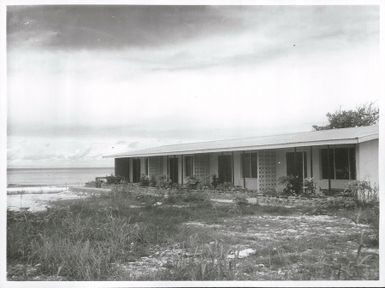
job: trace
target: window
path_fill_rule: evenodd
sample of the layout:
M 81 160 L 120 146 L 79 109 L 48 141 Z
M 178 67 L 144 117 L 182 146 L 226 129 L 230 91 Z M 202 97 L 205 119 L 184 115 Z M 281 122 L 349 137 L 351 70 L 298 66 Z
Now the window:
M 306 152 L 287 152 L 286 155 L 287 172 L 287 176 L 294 176 L 299 178 L 302 179 L 307 177 L 307 159 Z
M 243 153 L 242 156 L 242 164 L 243 178 L 257 178 L 258 173 L 257 172 L 257 167 L 258 169 L 257 162 L 257 153 Z
M 188 177 L 192 177 L 193 175 L 193 157 L 191 156 L 186 156 L 184 157 L 185 171 L 185 176 Z
M 354 146 L 351 148 L 330 148 L 328 154 L 328 149 L 322 149 L 321 152 L 322 178 L 325 179 L 341 179 L 354 180 L 356 177 L 355 151 Z
M 218 158 L 218 179 L 219 183 L 232 182 L 233 180 L 233 163 L 232 155 L 219 155 Z

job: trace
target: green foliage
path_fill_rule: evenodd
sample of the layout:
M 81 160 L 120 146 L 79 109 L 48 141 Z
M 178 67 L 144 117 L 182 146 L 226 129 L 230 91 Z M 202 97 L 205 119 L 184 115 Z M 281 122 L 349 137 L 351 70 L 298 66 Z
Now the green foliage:
M 140 178 L 140 186 L 145 187 L 151 186 L 150 185 L 150 179 L 148 175 L 146 175 L 142 174 Z
M 316 192 L 316 185 L 313 178 L 309 177 L 308 177 L 304 179 L 303 188 L 303 190 L 301 194 L 303 196 L 315 196 Z
M 342 128 L 362 126 L 368 126 L 373 125 L 377 123 L 379 118 L 379 111 L 378 107 L 374 107 L 373 103 L 370 103 L 359 106 L 354 110 L 343 110 L 339 109 L 333 113 L 327 113 L 326 115 L 328 119 L 329 124 L 325 126 L 321 126 L 313 125 L 313 127 L 316 131 L 323 130 L 338 128 Z
M 110 194 L 81 200 L 62 201 L 46 211 L 37 213 L 8 211 L 7 220 L 7 251 L 8 277 L 20 273 L 13 263 L 37 268 L 35 275 L 61 277 L 65 280 L 121 280 L 134 280 L 132 270 L 119 270 L 119 265 L 134 261 L 143 262 L 141 257 L 152 255 L 146 259 L 159 259 L 154 252 L 176 249 L 172 261 L 163 264 L 163 269 L 153 274 L 154 280 L 247 280 L 254 280 L 264 274 L 269 279 L 303 280 L 308 279 L 376 279 L 378 272 L 378 256 L 371 254 L 370 258 L 364 248 L 361 253 L 334 256 L 333 252 L 338 250 L 347 241 L 357 239 L 357 230 L 347 231 L 346 219 L 342 222 L 345 232 L 340 234 L 328 233 L 320 237 L 317 233 L 288 235 L 275 234 L 274 241 L 260 237 L 244 238 L 243 233 L 230 233 L 244 231 L 252 227 L 261 229 L 268 223 L 273 230 L 270 217 L 238 217 L 242 215 L 270 215 L 281 216 L 309 212 L 322 204 L 302 209 L 273 206 L 245 205 L 246 195 L 239 194 L 238 205 L 211 205 L 207 190 L 184 190 L 168 189 L 163 191 L 174 198 L 176 204 L 182 204 L 182 208 L 169 205 L 161 192 L 157 195 L 156 190 L 135 186 L 125 185 Z M 365 223 L 378 228 L 378 202 L 360 203 L 349 197 L 334 198 L 325 202 L 323 213 L 351 219 L 357 223 Z M 229 258 L 229 254 L 235 245 L 248 243 L 258 239 L 257 255 L 238 260 Z M 378 246 L 378 240 L 371 234 L 361 238 L 358 245 L 363 248 Z M 279 229 L 293 228 L 290 221 L 279 222 Z M 20 276 L 19 280 L 33 280 L 33 276 L 26 273 Z M 276 274 L 277 269 L 291 272 L 291 274 Z M 198 222 L 202 225 L 186 225 L 186 222 Z M 220 225 L 220 229 L 213 229 L 210 224 Z M 133 208 L 132 205 L 142 205 L 146 207 Z M 163 205 L 151 205 L 161 201 Z M 337 264 L 333 257 L 339 257 Z M 153 278 L 144 278 L 140 280 L 149 280 Z M 301 217 L 303 222 L 308 217 Z M 298 239 L 292 237 L 302 235 Z
M 244 196 L 238 196 L 234 198 L 233 201 L 237 206 L 245 206 L 249 204 L 247 198 Z
M 278 180 L 281 185 L 285 185 L 284 190 L 283 188 L 282 194 L 288 196 L 296 196 L 301 194 L 302 192 L 303 184 L 300 178 L 299 177 L 291 176 L 283 176 L 278 179 Z
M 378 201 L 378 188 L 374 186 L 371 185 L 370 181 L 364 180 L 361 181 L 357 180 L 358 181 L 353 181 L 349 182 L 347 187 L 344 191 L 345 194 L 353 197 L 356 201 L 363 202 L 374 202 Z
M 149 186 L 154 187 L 157 185 L 157 180 L 156 176 L 152 175 L 150 179 Z
M 195 176 L 190 176 L 192 177 L 187 177 L 186 180 L 185 186 L 189 189 L 197 189 L 200 182 Z
M 172 187 L 172 181 L 169 177 L 162 175 L 164 176 L 160 176 L 157 180 L 157 187 L 160 188 L 167 189 Z
M 212 175 L 211 186 L 214 188 L 216 188 L 219 183 L 219 181 L 217 175 L 213 174 L 215 175 Z
M 229 251 L 222 243 L 216 241 L 210 245 L 202 245 L 199 250 L 201 253 L 193 258 L 187 259 L 183 257 L 179 258 L 175 265 L 172 265 L 170 271 L 162 274 L 162 279 L 166 280 L 191 280 L 195 281 L 214 280 L 234 280 L 235 276 L 235 267 L 236 269 L 235 261 L 227 258 Z
M 234 191 L 234 185 L 230 182 L 224 182 L 216 185 L 216 190 L 223 191 Z
M 273 188 L 265 188 L 267 189 L 263 189 L 262 194 L 265 196 L 278 196 L 279 194 L 277 190 Z

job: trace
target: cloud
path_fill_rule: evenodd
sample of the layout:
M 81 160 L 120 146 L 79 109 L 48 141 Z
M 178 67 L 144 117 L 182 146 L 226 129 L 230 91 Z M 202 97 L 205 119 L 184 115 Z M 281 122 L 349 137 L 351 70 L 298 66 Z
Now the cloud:
M 83 165 L 87 163 L 104 163 L 100 156 L 121 149 L 134 149 L 173 143 L 279 133 L 311 129 L 311 125 L 324 121 L 326 113 L 341 106 L 348 109 L 358 104 L 379 99 L 378 46 L 379 8 L 373 6 L 151 6 L 8 6 L 7 30 L 8 96 L 8 157 L 12 165 Z
M 152 6 L 129 5 L 123 6 L 114 5 L 108 6 L 56 5 L 54 6 L 8 6 L 7 20 L 8 42 L 9 47 L 23 46 L 28 47 L 46 47 L 54 49 L 70 50 L 79 49 L 114 49 L 131 48 L 144 49 L 159 48 L 163 46 L 175 46 L 185 42 L 209 38 L 216 35 L 220 35 L 231 38 L 244 31 L 252 32 L 258 37 L 274 35 L 276 39 L 288 40 L 288 45 L 299 40 L 314 38 L 329 38 L 343 35 L 348 42 L 365 40 L 372 33 L 378 32 L 379 9 L 375 6 L 242 6 Z
M 68 5 L 64 6 L 48 6 L 15 8 L 9 7 L 8 14 L 7 29 L 9 33 L 11 44 L 21 44 L 24 40 L 27 32 L 28 39 L 41 38 L 40 34 L 53 33 L 48 41 L 37 43 L 49 46 L 53 48 L 71 49 L 88 48 L 97 49 L 101 48 L 144 47 L 158 46 L 181 41 L 204 34 L 208 34 L 231 27 L 234 29 L 240 25 L 239 20 L 224 16 L 219 9 L 213 9 L 209 6 L 146 6 L 134 5 L 119 6 L 115 5 L 109 6 L 85 6 L 79 5 L 73 6 Z

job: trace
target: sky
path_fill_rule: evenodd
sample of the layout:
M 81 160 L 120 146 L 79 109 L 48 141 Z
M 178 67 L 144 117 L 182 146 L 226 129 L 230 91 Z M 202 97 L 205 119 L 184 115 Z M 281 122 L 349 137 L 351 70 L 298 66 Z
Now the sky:
M 379 101 L 379 8 L 375 6 L 98 6 L 41 6 L 7 6 L 7 13 L 7 149 L 8 167 L 107 167 L 113 165 L 113 159 L 104 159 L 103 155 L 167 144 L 306 131 L 311 131 L 314 124 L 321 125 L 326 123 L 326 113 L 340 109 L 354 109 L 357 105 Z

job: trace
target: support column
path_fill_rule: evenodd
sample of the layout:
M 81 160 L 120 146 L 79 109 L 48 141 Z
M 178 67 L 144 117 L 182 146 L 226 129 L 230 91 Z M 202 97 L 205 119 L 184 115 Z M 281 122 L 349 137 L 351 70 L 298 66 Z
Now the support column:
M 181 157 L 181 183 L 183 186 L 184 182 L 184 155 L 181 155 L 182 159 Z
M 244 164 L 243 166 L 244 162 L 243 164 L 245 152 L 243 150 L 241 158 L 241 169 L 243 176 L 242 174 L 243 178 L 243 188 L 246 188 L 245 179 L 245 175 L 243 170 L 244 168 Z
M 296 175 L 300 171 L 297 171 L 297 156 L 296 158 L 297 154 L 296 156 L 297 151 L 295 146 L 294 149 L 294 154 L 293 159 L 295 170 Z
M 232 184 L 234 187 L 234 182 L 235 181 L 234 177 L 235 179 L 234 174 L 234 152 L 232 152 L 231 156 L 232 154 Z
M 328 174 L 327 172 L 328 176 L 328 191 L 331 192 L 331 182 L 330 163 L 331 165 L 330 160 L 330 145 L 328 145 L 327 148 L 327 168 Z
M 167 154 L 166 159 L 166 179 L 169 179 L 169 157 Z
M 313 177 L 313 150 L 311 145 L 310 147 L 310 175 L 312 179 Z

